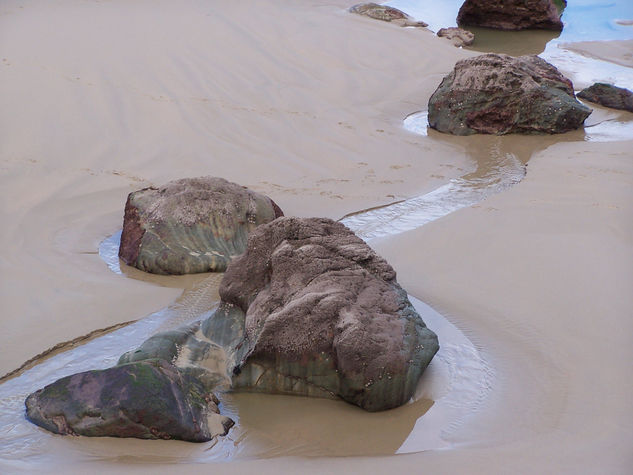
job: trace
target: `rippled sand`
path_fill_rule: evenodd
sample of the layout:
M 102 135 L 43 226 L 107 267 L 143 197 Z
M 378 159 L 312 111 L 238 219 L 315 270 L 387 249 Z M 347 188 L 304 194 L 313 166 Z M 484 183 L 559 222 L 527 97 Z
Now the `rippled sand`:
M 224 404 L 241 415 L 245 433 L 261 443 L 234 457 L 238 444 L 224 452 L 205 444 L 54 437 L 17 419 L 3 419 L 0 471 L 163 472 L 190 470 L 237 473 L 430 471 L 436 473 L 627 473 L 633 465 L 633 384 L 630 380 L 633 286 L 633 114 L 596 109 L 586 130 L 548 138 L 454 138 L 432 133 L 420 136 L 401 127 L 405 116 L 425 109 L 428 97 L 457 60 L 475 53 L 457 49 L 427 31 L 406 29 L 346 14 L 345 8 L 355 2 L 284 2 L 280 0 L 221 3 L 204 1 L 79 2 L 75 0 L 29 3 L 7 0 L 0 7 L 0 143 L 0 201 L 2 217 L 0 373 L 8 372 L 47 348 L 98 329 L 144 316 L 168 306 L 187 287 L 194 298 L 202 277 L 148 278 L 141 273 L 116 274 L 98 257 L 99 242 L 120 229 L 125 196 L 131 190 L 185 176 L 216 174 L 269 194 L 289 215 L 340 217 L 356 211 L 426 195 L 456 180 L 485 176 L 489 157 L 513 154 L 521 171 L 527 162 L 527 173 L 520 183 L 415 230 L 375 239 L 371 243 L 394 265 L 404 288 L 442 313 L 467 338 L 452 350 L 467 348 L 466 340 L 486 364 L 468 412 L 451 418 L 441 411 L 442 388 L 460 389 L 451 394 L 469 395 L 461 374 L 474 374 L 466 365 L 477 358 L 447 359 L 445 375 L 431 371 L 424 378 L 443 384 L 421 386 L 419 402 L 402 408 L 407 415 L 386 421 L 355 416 L 355 409 L 332 401 L 311 401 L 303 408 L 300 398 L 237 396 Z M 23 381 L 37 386 L 45 367 L 40 364 Z M 69 351 L 58 359 L 61 371 L 74 371 Z M 14 440 L 26 441 L 28 456 L 6 447 Z M 22 394 L 3 400 L 19 408 Z M 570 61 L 565 71 L 585 79 Z M 157 325 L 174 325 L 159 312 Z

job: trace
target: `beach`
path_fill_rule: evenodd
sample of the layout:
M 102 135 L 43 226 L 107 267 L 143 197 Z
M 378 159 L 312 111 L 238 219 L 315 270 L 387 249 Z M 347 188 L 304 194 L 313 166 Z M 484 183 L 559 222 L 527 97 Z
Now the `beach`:
M 135 2 L 60 0 L 30 3 L 8 0 L 0 6 L 0 171 L 2 310 L 0 376 L 55 345 L 158 312 L 206 276 L 160 277 L 127 270 L 114 274 L 99 256 L 100 242 L 121 230 L 125 200 L 130 191 L 184 177 L 220 176 L 271 196 L 287 216 L 340 218 L 350 213 L 423 195 L 477 168 L 477 155 L 491 143 L 433 133 L 423 136 L 404 129 L 403 118 L 426 107 L 429 97 L 456 61 L 479 53 L 456 48 L 426 29 L 402 28 L 347 13 L 350 1 L 173 2 L 140 0 Z M 28 458 L 2 454 L 0 472 L 51 471 L 135 472 L 187 470 L 227 473 L 330 472 L 345 473 L 428 470 L 439 473 L 627 473 L 633 465 L 633 384 L 628 377 L 633 359 L 633 135 L 625 131 L 602 139 L 588 129 L 539 140 L 504 137 L 503 150 L 514 150 L 528 170 L 520 183 L 416 229 L 372 240 L 370 244 L 393 265 L 403 288 L 439 312 L 470 339 L 492 370 L 490 387 L 475 413 L 448 427 L 439 427 L 447 448 L 389 456 L 228 458 L 203 465 L 194 444 L 159 442 L 164 458 L 146 445 L 106 439 L 87 442 L 47 435 L 46 448 L 28 447 Z M 630 66 L 631 42 L 619 42 L 607 51 L 587 43 L 574 48 L 625 67 Z M 633 113 L 615 113 L 593 105 L 597 117 L 631 123 Z M 28 429 L 7 427 L 7 434 Z

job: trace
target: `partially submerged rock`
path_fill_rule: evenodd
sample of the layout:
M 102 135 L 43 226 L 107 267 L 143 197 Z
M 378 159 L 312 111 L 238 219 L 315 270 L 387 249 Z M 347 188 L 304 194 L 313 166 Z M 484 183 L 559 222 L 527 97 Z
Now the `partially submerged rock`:
M 152 336 L 137 349 L 124 354 L 114 368 L 80 373 L 63 378 L 30 395 L 26 401 L 27 419 L 54 433 L 77 435 L 177 439 L 199 442 L 227 433 L 234 421 L 220 414 L 213 390 L 232 388 L 236 390 L 335 398 L 339 397 L 370 411 L 386 410 L 406 403 L 413 396 L 420 376 L 439 348 L 437 337 L 424 323 L 397 282 L 394 269 L 344 225 L 325 218 L 281 218 L 256 228 L 249 237 L 246 251 L 229 265 L 220 287 L 221 305 L 213 315 L 205 320 Z
M 270 221 L 284 214 L 270 198 L 223 179 L 212 177 L 178 179 L 158 188 L 150 187 L 131 193 L 127 200 L 119 256 L 127 264 L 148 272 L 159 274 L 185 274 L 224 270 L 232 258 L 244 251 L 248 234 L 259 225 Z
M 592 110 L 576 100 L 571 81 L 565 77 L 553 66 L 535 55 L 516 57 L 491 53 L 459 61 L 452 72 L 446 76 L 428 101 L 429 126 L 442 132 L 458 135 L 468 135 L 476 133 L 493 134 L 524 133 L 562 133 L 579 128 Z
M 451 41 L 454 46 L 458 47 L 469 46 L 473 44 L 475 36 L 472 32 L 456 27 L 450 27 L 448 28 L 442 28 L 437 32 L 437 36 L 446 38 Z
M 409 301 L 406 292 L 398 285 L 394 269 L 344 225 L 325 218 L 283 218 L 258 228 L 250 237 L 246 252 L 230 265 L 219 290 L 224 304 L 235 315 L 243 314 L 247 349 L 238 363 L 232 387 L 252 391 L 332 397 L 338 396 L 369 411 L 385 410 L 404 404 L 412 397 L 420 376 L 439 348 L 436 335 L 428 329 Z
M 219 414 L 217 398 L 206 390 L 197 379 L 182 373 L 178 368 L 163 360 L 147 360 L 102 370 L 88 371 L 63 378 L 29 395 L 26 401 L 26 416 L 29 421 L 57 434 L 68 435 L 131 437 L 146 439 L 176 439 L 195 442 L 207 441 L 218 435 L 225 435 L 235 422 Z
M 366 16 L 375 19 L 394 23 L 404 27 L 410 26 L 417 27 L 425 27 L 429 25 L 422 21 L 418 21 L 398 9 L 384 5 L 373 3 L 362 3 L 351 7 L 349 10 L 350 12 Z
M 633 92 L 625 88 L 621 88 L 610 84 L 602 83 L 594 83 L 594 84 L 578 93 L 577 96 L 592 102 L 600 104 L 606 107 L 633 112 Z
M 458 25 L 467 25 L 506 30 L 541 29 L 560 31 L 564 27 L 560 17 L 566 4 L 566 0 L 507 0 L 501 1 L 479 0 L 465 0 L 459 11 L 457 19 Z
M 153 336 L 137 350 L 123 356 L 121 362 L 160 356 L 170 358 L 188 371 L 195 369 L 207 371 L 198 375 L 201 380 L 215 382 L 230 378 L 234 390 L 334 398 L 339 397 L 370 411 L 385 410 L 404 404 L 412 397 L 419 378 L 439 347 L 436 335 L 428 329 L 409 301 L 406 292 L 398 285 L 394 270 L 364 242 L 343 225 L 328 219 L 282 218 L 261 226 L 250 235 L 246 252 L 231 263 L 220 286 L 221 305 L 216 312 L 199 326 L 189 326 L 177 332 L 167 332 Z

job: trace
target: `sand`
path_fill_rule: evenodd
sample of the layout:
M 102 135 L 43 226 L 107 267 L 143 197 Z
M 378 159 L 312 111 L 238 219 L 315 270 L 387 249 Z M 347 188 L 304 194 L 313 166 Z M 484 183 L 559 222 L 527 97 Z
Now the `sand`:
M 3 85 L 0 100 L 2 233 L 3 317 L 1 375 L 52 345 L 116 323 L 137 318 L 165 306 L 180 293 L 113 276 L 96 255 L 99 240 L 121 228 L 124 202 L 129 191 L 187 176 L 218 175 L 268 194 L 290 215 L 340 217 L 349 212 L 389 202 L 431 189 L 460 172 L 454 168 L 466 162 L 465 154 L 447 142 L 420 146 L 419 138 L 401 129 L 402 117 L 423 107 L 442 75 L 465 53 L 435 41 L 431 32 L 400 29 L 346 13 L 343 2 L 314 2 L 292 7 L 281 1 L 258 2 L 256 12 L 242 2 L 231 6 L 207 2 L 90 2 L 64 0 L 31 4 L 9 1 L 0 6 L 0 56 Z M 429 42 L 440 55 L 429 55 Z
M 427 99 L 455 61 L 473 54 L 456 48 L 426 30 L 402 28 L 347 14 L 344 9 L 355 2 L 262 0 L 257 2 L 160 1 L 110 2 L 67 0 L 26 3 L 8 0 L 0 5 L 0 213 L 2 331 L 0 335 L 0 375 L 47 348 L 102 327 L 141 317 L 167 305 L 197 279 L 130 279 L 112 273 L 96 254 L 100 240 L 120 229 L 125 196 L 132 190 L 186 176 L 219 175 L 270 195 L 290 215 L 332 217 L 425 193 L 472 166 L 464 144 L 449 137 L 419 137 L 402 129 L 402 118 L 425 107 Z M 371 243 L 396 267 L 401 286 L 435 307 L 473 340 L 494 368 L 491 396 L 472 418 L 445 432 L 452 449 L 389 457 L 273 458 L 187 468 L 217 473 L 342 472 L 427 471 L 440 473 L 626 473 L 633 464 L 633 387 L 630 379 L 633 294 L 633 142 L 588 143 L 580 137 L 541 149 L 529 162 L 527 178 L 513 188 L 418 229 Z M 87 458 L 64 469 L 77 471 L 132 472 L 173 472 L 175 468 L 152 458 L 119 459 L 114 449 L 111 457 Z M 59 468 L 64 467 L 65 442 L 59 441 Z M 24 470 L 50 470 L 26 460 Z
M 610 62 L 631 68 L 633 67 L 633 40 L 614 40 L 612 41 L 588 41 L 568 43 L 562 43 L 558 46 L 588 57 Z

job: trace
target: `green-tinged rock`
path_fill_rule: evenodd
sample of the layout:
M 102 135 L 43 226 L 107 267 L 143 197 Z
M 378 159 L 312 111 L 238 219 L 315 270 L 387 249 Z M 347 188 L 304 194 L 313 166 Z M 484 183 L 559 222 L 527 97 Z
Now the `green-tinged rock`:
M 516 57 L 489 53 L 457 62 L 453 71 L 445 77 L 429 100 L 428 107 L 429 126 L 441 132 L 457 135 L 468 135 L 478 133 L 499 135 L 513 133 L 531 134 L 546 133 L 562 133 L 579 128 L 592 110 L 576 100 L 571 81 L 560 73 L 554 66 L 535 55 Z
M 144 271 L 159 274 L 185 274 L 224 270 L 232 258 L 242 253 L 249 233 L 259 225 L 273 220 L 284 214 L 270 198 L 220 178 L 203 177 L 172 181 L 159 188 L 150 187 L 131 193 L 127 200 L 119 255 L 125 263 Z
M 419 27 L 425 27 L 429 25 L 422 21 L 417 21 L 402 11 L 393 7 L 374 3 L 363 3 L 352 6 L 349 11 L 357 14 L 367 16 L 374 19 L 394 23 L 404 27 L 408 26 Z
M 436 335 L 428 329 L 409 301 L 406 292 L 398 285 L 394 270 L 363 241 L 343 225 L 328 219 L 281 218 L 259 227 L 250 235 L 246 251 L 230 264 L 220 286 L 221 305 L 213 315 L 202 322 L 199 328 L 191 326 L 178 331 L 159 334 L 149 339 L 137 350 L 124 355 L 121 361 L 157 356 L 168 357 L 187 374 L 194 375 L 209 389 L 229 381 L 233 390 L 335 398 L 339 397 L 370 411 L 386 410 L 404 404 L 412 397 L 420 376 L 439 348 Z
M 63 378 L 29 395 L 26 401 L 26 416 L 28 420 L 52 432 L 64 435 L 131 437 L 146 439 L 176 439 L 195 442 L 207 441 L 218 435 L 225 435 L 234 424 L 232 420 L 219 414 L 218 401 L 197 379 L 181 372 L 178 368 L 163 360 L 147 360 L 102 370 L 87 371 Z
M 125 353 L 119 358 L 118 365 L 151 359 L 161 359 L 173 363 L 178 355 L 180 349 L 189 338 L 198 330 L 200 323 L 196 323 L 165 332 L 157 333 L 144 342 L 138 349 Z

